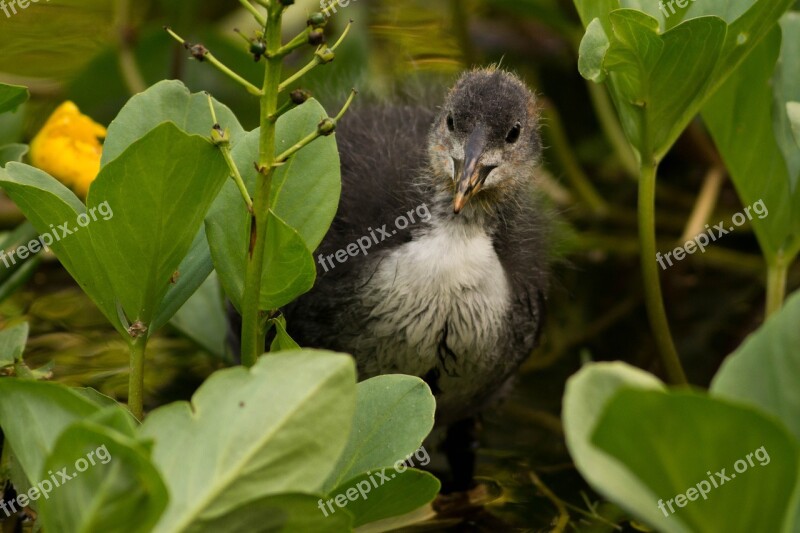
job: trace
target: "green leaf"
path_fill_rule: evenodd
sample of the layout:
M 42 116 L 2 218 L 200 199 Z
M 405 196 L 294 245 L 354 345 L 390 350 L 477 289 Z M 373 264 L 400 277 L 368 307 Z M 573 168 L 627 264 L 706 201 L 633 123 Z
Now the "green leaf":
M 41 482 L 48 480 L 50 472 L 65 471 L 71 479 L 61 482 L 69 486 L 54 487 L 47 497 L 39 500 L 41 522 L 46 531 L 66 531 L 79 532 L 102 531 L 106 533 L 145 533 L 150 532 L 167 505 L 168 493 L 163 481 L 148 457 L 149 452 L 143 445 L 120 433 L 88 420 L 71 425 L 58 439 L 42 470 Z
M 354 515 L 356 527 L 369 523 L 409 513 L 431 502 L 437 495 L 441 485 L 438 479 L 429 473 L 413 469 L 404 470 L 401 466 L 401 470 L 385 469 L 385 471 L 365 473 L 337 487 L 329 493 L 325 500 L 325 510 L 331 517 L 345 509 Z M 337 504 L 337 498 L 344 506 L 340 508 Z M 330 506 L 326 504 L 330 499 L 334 500 Z
M 58 438 L 64 429 L 72 423 L 99 411 L 99 407 L 68 388 L 57 384 L 10 378 L 0 379 L 0 425 L 7 441 L 11 445 L 28 480 L 33 484 L 39 481 L 45 459 L 51 452 Z
M 13 365 L 22 360 L 22 355 L 24 351 L 28 336 L 29 328 L 28 323 L 24 322 L 16 326 L 0 331 L 0 368 Z
M 193 523 L 186 533 L 205 533 L 211 531 L 222 533 L 239 533 L 245 531 L 257 531 L 261 533 L 281 532 L 326 533 L 334 531 L 350 531 L 352 527 L 352 516 L 346 510 L 324 516 L 319 506 L 320 497 L 304 494 L 279 494 L 281 495 L 267 496 L 251 501 L 224 514 Z
M 651 522 L 658 520 L 660 512 L 653 504 L 654 496 L 647 487 L 619 463 L 597 448 L 590 439 L 610 399 L 621 389 L 633 387 L 644 389 L 663 389 L 664 385 L 652 375 L 623 363 L 593 363 L 586 365 L 568 380 L 563 401 L 563 421 L 567 446 L 576 466 L 588 483 L 599 492 L 609 497 L 613 495 L 624 495 L 629 508 L 636 508 L 640 517 Z
M 595 18 L 587 27 L 585 36 L 580 43 L 579 60 L 578 67 L 580 72 L 583 77 L 596 83 L 604 82 L 606 75 L 603 65 L 604 59 L 610 45 L 608 38 L 599 19 Z
M 719 0 L 704 0 L 669 14 L 662 3 L 633 0 L 574 0 L 587 32 L 581 46 L 581 72 L 589 78 L 597 80 L 607 78 L 612 96 L 628 139 L 643 157 L 661 159 L 705 102 L 764 37 L 791 4 L 792 0 L 742 0 L 732 4 Z
M 29 97 L 29 93 L 27 88 L 23 86 L 11 85 L 0 83 L 0 113 L 4 113 L 10 111 L 15 111 L 19 106 L 27 101 Z
M 751 409 L 734 405 L 693 392 L 665 392 L 641 390 L 621 390 L 609 403 L 595 430 L 592 441 L 602 451 L 615 459 L 648 488 L 651 498 L 645 509 L 634 506 L 628 498 L 630 489 L 605 495 L 661 532 L 688 531 L 698 533 L 728 531 L 790 531 L 797 501 L 796 488 L 800 464 L 800 448 L 790 434 L 776 422 Z M 651 519 L 652 509 L 657 509 L 658 520 Z
M 274 173 L 271 191 L 271 204 L 273 211 L 291 227 L 297 230 L 309 249 L 313 251 L 319 246 L 336 214 L 341 190 L 340 164 L 335 135 L 318 139 L 295 155 Z M 287 113 L 278 120 L 276 127 L 277 152 L 283 152 L 315 130 L 318 124 L 327 114 L 323 107 L 313 98 Z M 233 157 L 250 191 L 254 194 L 257 175 L 254 164 L 258 159 L 258 143 L 260 130 L 256 129 L 245 137 L 242 143 L 234 147 Z M 243 207 L 240 194 L 236 202 L 228 207 Z M 227 187 L 235 186 L 231 182 Z
M 260 309 L 273 309 L 281 307 L 313 287 L 316 271 L 312 256 L 298 232 L 292 228 L 270 211 L 268 221 L 262 282 L 260 290 Z M 249 239 L 248 235 L 249 215 L 245 209 L 226 211 L 223 202 L 213 204 L 206 222 L 206 230 L 213 260 L 226 294 L 237 309 L 241 309 Z M 239 192 L 228 189 L 220 192 L 220 198 L 227 200 L 229 195 L 235 194 L 244 207 Z
M 191 403 L 181 402 L 157 409 L 149 414 L 141 428 L 141 435 L 155 440 L 153 459 L 165 478 L 172 497 L 169 507 L 154 531 L 175 532 L 190 530 L 191 526 L 231 512 L 235 509 L 265 496 L 291 492 L 313 493 L 319 491 L 330 474 L 347 442 L 355 406 L 355 369 L 351 357 L 326 352 L 296 351 L 292 353 L 263 356 L 250 371 L 240 367 L 216 372 L 196 392 Z
M 172 319 L 171 324 L 210 353 L 219 358 L 225 358 L 225 345 L 228 325 L 222 293 L 216 273 L 212 273 L 194 294 L 186 302 Z
M 293 156 L 288 162 L 276 170 L 273 178 L 270 214 L 260 304 L 261 309 L 275 309 L 290 302 L 313 286 L 317 268 L 310 252 L 316 249 L 330 226 L 337 209 L 341 187 L 338 153 L 334 136 L 319 139 Z M 214 263 L 226 293 L 237 309 L 242 309 L 240 304 L 244 288 L 245 256 L 248 248 L 250 216 L 235 184 L 230 180 L 224 187 L 205 222 Z M 280 152 L 290 147 L 315 130 L 319 121 L 328 115 L 316 100 L 312 99 L 280 117 L 276 125 L 276 151 Z M 259 129 L 249 133 L 233 150 L 233 158 L 251 195 L 255 194 L 255 186 L 258 175 L 253 164 L 258 160 Z
M 119 156 L 133 143 L 164 122 L 172 122 L 180 129 L 187 133 L 209 138 L 214 123 L 209 109 L 208 96 L 204 93 L 191 93 L 182 82 L 175 80 L 165 80 L 157 83 L 145 91 L 134 96 L 129 100 L 108 127 L 106 140 L 103 147 L 102 166 Z M 235 116 L 226 106 L 212 99 L 217 119 L 221 126 L 230 130 L 232 142 L 234 146 L 245 133 Z
M 213 266 L 204 225 L 201 225 L 188 252 L 179 266 L 177 279 L 174 284 L 171 279 L 169 288 L 160 306 L 156 317 L 153 322 L 152 329 L 157 330 L 167 323 L 197 291 L 208 278 L 213 271 Z
M 773 70 L 780 53 L 781 45 L 780 31 L 776 29 L 757 48 L 705 106 L 703 117 L 725 162 L 743 204 L 749 207 L 761 201 L 768 215 L 751 216 L 751 223 L 765 256 L 770 262 L 782 252 L 787 260 L 796 252 L 800 235 L 800 191 L 792 185 L 795 181 L 789 174 L 789 168 L 775 135 L 777 127 L 773 117 L 776 106 L 772 82 Z M 800 61 L 796 56 L 793 61 Z
M 78 216 L 86 214 L 86 208 L 73 192 L 44 172 L 27 165 L 10 162 L 4 169 L 0 169 L 0 185 L 23 212 L 28 220 L 42 236 L 49 235 L 50 246 L 65 268 L 95 303 L 114 327 L 124 336 L 125 330 L 119 319 L 114 299 L 115 291 L 109 280 L 108 273 L 97 257 L 90 236 L 90 230 L 84 227 L 75 232 Z M 108 222 L 101 220 L 92 224 L 101 225 Z M 72 234 L 65 234 L 67 229 Z
M 11 162 L 21 162 L 23 158 L 28 152 L 28 146 L 24 144 L 13 143 L 4 146 L 0 146 L 0 168 Z
M 368 471 L 391 466 L 406 459 L 419 449 L 423 441 L 433 427 L 436 404 L 428 385 L 417 377 L 396 374 L 373 377 L 358 384 L 356 408 L 352 431 L 347 446 L 331 476 L 324 486 L 329 490 L 347 480 Z
M 114 215 L 91 224 L 90 235 L 97 254 L 114 287 L 114 295 L 130 322 L 139 321 L 149 326 L 158 312 L 160 305 L 170 286 L 170 282 L 190 248 L 206 213 L 227 176 L 226 164 L 219 150 L 203 137 L 186 135 L 172 123 L 164 123 L 133 143 L 118 157 L 103 167 L 90 189 L 87 201 L 89 211 L 104 204 Z
M 291 338 L 286 329 L 286 321 L 285 316 L 281 315 L 276 318 L 269 321 L 275 327 L 276 331 L 275 337 L 272 342 L 270 348 L 270 352 L 276 352 L 300 349 L 300 346 Z
M 800 379 L 800 354 L 797 349 L 800 344 L 800 330 L 797 326 L 800 321 L 800 291 L 788 299 L 784 307 L 754 333 L 746 339 L 738 349 L 726 359 L 711 384 L 711 393 L 715 396 L 752 405 L 779 418 L 800 442 L 800 389 L 796 386 Z
M 277 169 L 273 177 L 270 199 L 272 210 L 268 225 L 267 245 L 260 305 L 261 309 L 273 309 L 288 303 L 311 288 L 316 276 L 316 269 L 311 252 L 320 244 L 336 213 L 341 186 L 339 157 L 334 136 L 319 138 L 295 155 L 284 165 Z M 206 228 L 214 262 L 225 292 L 239 310 L 244 284 L 245 261 L 249 240 L 249 215 L 236 185 L 230 180 L 223 188 L 206 221 Z M 279 152 L 290 147 L 315 130 L 319 121 L 327 115 L 319 103 L 312 99 L 288 112 L 279 119 L 276 126 L 276 145 Z M 249 133 L 233 150 L 233 157 L 251 195 L 254 195 L 257 176 L 254 165 L 258 158 L 259 129 Z

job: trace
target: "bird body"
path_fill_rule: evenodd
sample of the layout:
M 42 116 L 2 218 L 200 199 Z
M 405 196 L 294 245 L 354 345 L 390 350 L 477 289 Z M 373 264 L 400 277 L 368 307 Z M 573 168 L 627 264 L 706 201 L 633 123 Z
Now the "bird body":
M 437 115 L 422 108 L 402 107 L 365 108 L 348 117 L 337 133 L 342 162 L 342 199 L 333 226 L 316 253 L 319 265 L 315 288 L 284 309 L 290 333 L 301 345 L 349 352 L 356 358 L 361 378 L 390 373 L 418 375 L 428 383 L 437 399 L 437 423 L 449 424 L 475 414 L 510 377 L 535 346 L 543 312 L 543 298 L 547 283 L 547 220 L 537 198 L 534 177 L 540 150 L 534 98 L 518 78 L 499 70 L 477 70 L 462 77 Z

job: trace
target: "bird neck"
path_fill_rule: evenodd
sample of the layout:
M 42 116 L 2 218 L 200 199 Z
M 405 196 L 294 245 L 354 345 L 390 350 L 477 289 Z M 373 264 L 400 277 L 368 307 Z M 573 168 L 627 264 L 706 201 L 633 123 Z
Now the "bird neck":
M 425 180 L 423 194 L 424 198 L 430 198 L 432 204 L 430 208 L 433 220 L 441 224 L 459 226 L 468 231 L 481 229 L 491 235 L 495 232 L 504 219 L 508 217 L 509 213 L 505 213 L 507 205 L 502 198 L 489 197 L 485 198 L 478 196 L 471 199 L 459 214 L 454 213 L 454 189 L 446 180 L 438 179 Z

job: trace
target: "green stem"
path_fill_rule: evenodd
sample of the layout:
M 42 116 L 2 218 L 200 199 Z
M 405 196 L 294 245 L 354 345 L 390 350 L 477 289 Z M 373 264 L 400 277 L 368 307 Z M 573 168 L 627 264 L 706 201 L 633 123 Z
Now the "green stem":
M 554 107 L 547 101 L 544 107 L 544 112 L 547 126 L 546 130 L 553 150 L 573 188 L 593 213 L 601 218 L 609 212 L 608 205 L 592 184 L 588 176 L 584 173 L 571 148 L 560 116 Z
M 275 158 L 275 164 L 280 165 L 287 161 L 290 157 L 322 136 L 326 135 L 319 127 L 316 131 L 308 135 L 297 143 Z M 330 119 L 333 124 L 334 128 L 344 115 L 351 104 L 357 92 L 354 88 L 350 94 L 346 102 L 336 117 Z
M 625 171 L 634 179 L 638 176 L 638 166 L 635 155 L 630 146 L 615 113 L 614 108 L 605 86 L 587 80 L 588 91 L 597 117 L 606 136 L 616 153 Z
M 655 200 L 657 162 L 648 158 L 643 158 L 640 175 L 638 208 L 639 216 L 639 232 L 641 247 L 641 264 L 643 275 L 646 306 L 656 343 L 668 378 L 674 384 L 683 385 L 688 383 L 671 335 L 663 301 L 658 266 L 656 259 Z
M 250 4 L 249 0 L 239 0 L 240 4 L 250 13 L 261 27 L 264 27 L 266 24 L 266 20 L 262 14 L 251 4 Z
M 130 11 L 130 4 L 129 0 L 118 0 L 117 5 L 117 31 L 119 38 L 118 61 L 123 80 L 130 93 L 134 95 L 144 91 L 147 87 L 147 85 L 137 63 L 133 49 L 131 38 L 131 29 L 128 22 Z
M 265 29 L 267 52 L 265 75 L 260 100 L 260 132 L 258 165 L 260 172 L 257 179 L 250 233 L 251 237 L 246 266 L 244 290 L 242 305 L 242 346 L 241 359 L 244 366 L 253 366 L 265 347 L 265 329 L 261 324 L 261 311 L 259 305 L 270 203 L 270 192 L 275 160 L 275 131 L 282 63 L 282 59 L 277 53 L 281 47 L 281 25 L 284 6 L 276 2 L 268 8 L 267 23 Z
M 207 61 L 218 70 L 232 80 L 245 88 L 249 93 L 259 97 L 263 95 L 261 90 L 225 65 L 219 60 L 207 49 L 203 49 L 202 54 L 198 54 L 192 53 L 193 56 L 202 61 Z M 170 27 L 165 27 L 165 30 L 178 42 L 188 48 L 192 45 L 188 45 L 185 40 L 176 33 Z
M 132 339 L 129 345 L 130 354 L 129 396 L 128 403 L 129 409 L 136 419 L 143 420 L 143 401 L 145 352 L 147 341 L 147 335 L 142 336 Z
M 787 261 L 785 256 L 781 251 L 768 265 L 767 278 L 766 318 L 768 318 L 780 310 L 784 301 L 786 290 L 788 269 L 790 261 Z

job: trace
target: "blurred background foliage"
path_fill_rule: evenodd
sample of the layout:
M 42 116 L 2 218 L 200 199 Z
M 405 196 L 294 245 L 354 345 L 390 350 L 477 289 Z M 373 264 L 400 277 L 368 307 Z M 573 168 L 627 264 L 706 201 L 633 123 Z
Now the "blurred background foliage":
M 486 483 L 474 499 L 490 504 L 483 510 L 466 511 L 461 504 L 435 527 L 480 531 L 509 527 L 547 528 L 564 511 L 577 529 L 599 531 L 632 528 L 620 510 L 598 502 L 569 461 L 559 420 L 564 381 L 585 361 L 622 359 L 663 377 L 645 315 L 638 258 L 635 166 L 603 87 L 587 83 L 577 72 L 577 47 L 583 32 L 570 0 L 353 0 L 332 19 L 327 31 L 336 35 L 351 18 L 356 23 L 334 62 L 305 77 L 302 84 L 330 110 L 336 109 L 351 86 L 361 90 L 360 101 L 414 102 L 433 107 L 460 72 L 472 66 L 497 63 L 520 74 L 540 96 L 546 152 L 539 180 L 559 216 L 556 247 L 561 255 L 549 299 L 549 320 L 542 347 L 529 359 L 505 405 L 485 418 L 478 474 Z M 226 64 L 255 82 L 260 71 L 233 28 L 249 35 L 253 23 L 236 1 L 191 0 L 52 0 L 35 4 L 11 17 L 0 16 L 0 81 L 28 86 L 33 97 L 19 111 L 0 117 L 0 143 L 29 142 L 55 107 L 69 99 L 96 121 L 106 126 L 132 94 L 162 79 L 180 78 L 194 91 L 207 90 L 232 109 L 247 130 L 258 126 L 257 102 L 216 71 L 191 59 L 163 30 L 164 24 L 175 28 L 191 42 L 201 42 Z M 765 266 L 751 230 L 745 225 L 703 254 L 691 256 L 662 274 L 667 310 L 678 348 L 692 384 L 706 386 L 721 362 L 763 319 Z M 42 254 L 22 269 L 0 273 L 0 329 L 28 320 L 32 330 L 26 357 L 35 368 L 53 360 L 53 379 L 74 385 L 87 385 L 121 399 L 127 378 L 127 347 L 54 259 Z M 707 131 L 698 119 L 688 129 L 662 165 L 657 198 L 659 247 L 665 251 L 702 224 L 727 220 L 742 208 Z M 222 345 L 224 325 L 219 286 L 212 278 L 165 331 L 152 340 L 146 378 L 146 404 L 151 407 L 186 397 L 213 371 L 231 363 Z M 0 195 L 0 244 L 7 249 L 28 232 L 17 209 Z M 287 14 L 286 37 L 296 34 L 319 4 L 313 0 L 300 0 Z M 789 292 L 800 284 L 800 271 L 795 267 L 789 275 Z M 301 66 L 306 57 L 297 53 L 291 59 Z

